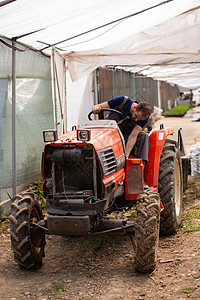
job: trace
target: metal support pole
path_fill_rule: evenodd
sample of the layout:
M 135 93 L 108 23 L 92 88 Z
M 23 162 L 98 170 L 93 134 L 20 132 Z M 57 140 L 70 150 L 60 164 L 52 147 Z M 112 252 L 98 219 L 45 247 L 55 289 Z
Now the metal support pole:
M 16 45 L 16 41 L 14 38 L 12 41 L 13 50 L 12 48 L 12 180 L 13 196 L 16 195 L 16 48 L 15 50 Z
M 97 73 L 95 69 L 93 72 L 93 83 L 94 97 L 94 105 L 98 104 L 98 98 L 97 83 Z M 96 115 L 94 115 L 94 119 L 98 119 L 98 116 Z
M 55 66 L 56 68 L 55 63 L 56 65 L 55 59 L 55 55 L 54 51 L 52 51 L 53 65 L 53 78 L 54 94 L 54 106 L 55 112 L 54 110 L 55 122 L 54 126 L 58 131 L 58 126 L 57 122 L 58 124 L 57 111 L 57 105 L 56 90 L 56 73 Z
M 95 149 L 93 149 L 93 183 L 94 191 L 94 195 L 97 199 L 97 171 L 96 160 L 96 156 Z
M 162 109 L 160 108 L 162 107 L 161 100 L 161 90 L 160 81 L 157 81 L 157 85 L 158 99 L 158 108 Z

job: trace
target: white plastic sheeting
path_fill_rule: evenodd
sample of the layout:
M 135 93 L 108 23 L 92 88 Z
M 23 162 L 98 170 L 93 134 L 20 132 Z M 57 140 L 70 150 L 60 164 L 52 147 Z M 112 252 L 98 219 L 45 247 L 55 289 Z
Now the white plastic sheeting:
M 190 148 L 191 164 L 191 173 L 192 177 L 196 178 L 200 178 L 200 143 L 199 143 L 192 145 Z
M 53 111 L 51 87 L 50 57 L 46 57 L 40 53 L 27 49 L 17 42 L 15 46 L 28 51 L 22 52 L 17 52 L 16 57 L 17 62 L 16 79 L 16 169 L 16 177 L 17 191 L 20 191 L 19 186 L 32 180 L 41 174 L 41 155 L 44 145 L 42 131 L 53 127 Z M 12 49 L 0 42 L 0 201 L 8 198 L 7 192 L 12 196 L 12 161 L 13 157 L 12 152 L 12 135 L 13 131 L 12 124 L 12 107 L 13 103 L 12 94 Z M 9 39 L 3 39 L 9 46 L 11 42 Z
M 94 104 L 94 91 L 93 76 L 93 72 L 88 75 L 81 78 L 77 81 L 73 83 L 68 72 L 67 73 L 67 126 L 67 130 L 71 130 L 73 125 L 74 126 L 75 126 L 83 124 L 88 120 L 87 116 L 91 109 Z
M 200 0 L 174 0 L 169 2 L 160 0 L 142 0 L 138 1 L 128 0 L 59 0 L 55 1 L 49 0 L 42 1 L 38 0 L 31 1 L 23 0 L 18 0 L 0 8 L 1 29 L 0 34 L 10 37 L 22 35 L 38 30 L 36 33 L 20 38 L 21 41 L 40 49 L 47 47 L 44 43 L 57 45 L 69 60 L 69 70 L 74 81 L 93 70 L 98 66 L 111 65 L 122 65 L 133 66 L 132 71 L 141 73 L 157 79 L 173 82 L 189 87 L 196 88 L 199 84 L 199 42 L 197 36 L 199 29 L 199 10 L 193 10 L 200 5 Z M 109 23 L 110 25 L 80 36 L 78 35 Z M 161 3 L 159 7 L 145 11 L 145 10 Z M 135 13 L 138 15 L 124 19 L 120 19 Z M 111 24 L 115 20 L 122 20 Z M 81 50 L 90 51 L 86 53 Z
M 52 51 L 51 60 L 52 84 L 53 103 L 54 113 L 54 128 L 58 129 L 58 134 L 59 136 L 66 132 L 66 79 L 65 62 L 64 58 L 57 52 L 55 48 L 53 48 Z
M 200 86 L 200 41 L 199 37 L 200 27 L 200 9 L 195 9 L 172 19 L 133 35 L 121 41 L 100 49 L 82 52 L 74 52 L 65 55 L 68 61 L 68 68 L 73 80 L 77 80 L 80 76 L 84 75 L 100 66 L 119 65 L 129 71 L 140 73 L 158 80 L 162 80 L 193 88 Z
M 1 29 L 1 34 L 11 37 L 22 35 L 37 30 L 41 31 L 22 38 L 19 40 L 38 48 L 46 46 L 37 41 L 44 42 L 48 44 L 53 44 L 70 38 L 90 30 L 132 14 L 142 11 L 151 7 L 167 1 L 163 0 L 142 0 L 138 1 L 128 0 L 59 0 L 56 1 L 48 0 L 43 1 L 39 0 L 30 1 L 24 0 L 18 0 L 10 4 L 4 6 L 0 8 Z M 93 39 L 91 42 L 82 44 L 76 47 L 72 46 L 69 50 L 85 50 L 98 48 L 129 35 L 140 31 L 164 20 L 166 20 L 194 6 L 198 1 L 192 0 L 188 1 L 184 0 L 175 0 L 142 14 L 118 23 L 112 24 L 93 33 L 80 38 L 61 43 L 57 46 L 64 48 L 68 47 L 72 44 L 85 41 L 89 39 Z

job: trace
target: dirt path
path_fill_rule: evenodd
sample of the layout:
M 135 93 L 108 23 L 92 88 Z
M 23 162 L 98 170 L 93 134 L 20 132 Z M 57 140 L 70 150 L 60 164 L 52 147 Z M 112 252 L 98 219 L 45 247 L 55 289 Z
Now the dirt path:
M 132 244 L 128 236 L 119 234 L 113 234 L 95 237 L 79 238 L 52 236 L 47 236 L 46 255 L 43 266 L 39 271 L 25 271 L 20 269 L 14 261 L 12 252 L 10 248 L 10 240 L 8 226 L 0 224 L 0 299 L 13 300 L 36 299 L 40 300 L 59 299 L 82 300 L 111 300 L 168 299 L 172 300 L 200 299 L 200 231 L 186 232 L 187 227 L 191 228 L 192 224 L 185 220 L 177 235 L 160 238 L 157 269 L 151 274 L 143 274 L 135 273 L 133 266 L 134 256 Z M 182 126 L 187 150 L 200 139 L 198 122 L 194 122 L 189 118 L 183 119 L 180 127 L 180 118 L 164 118 L 157 122 L 156 126 L 163 122 L 165 126 L 173 126 L 176 130 Z M 190 179 L 190 185 L 184 196 L 184 212 L 194 217 L 195 226 L 200 226 L 200 179 Z
M 106 300 L 116 300 L 121 299 L 125 300 L 144 299 L 171 299 L 175 300 L 194 299 L 200 299 L 200 231 L 186 233 L 185 231 L 187 224 L 185 220 L 177 235 L 166 237 L 161 237 L 159 247 L 157 269 L 151 274 L 141 274 L 135 273 L 133 266 L 133 250 L 132 245 L 128 236 L 120 234 L 116 234 L 85 238 L 77 238 L 53 236 L 47 236 L 46 254 L 43 267 L 37 271 L 25 271 L 20 269 L 14 261 L 12 252 L 10 248 L 9 228 L 0 228 L 0 299 L 32 299 L 45 300 L 50 299 L 91 300 L 95 299 Z M 190 186 L 184 197 L 184 212 L 190 212 L 192 207 L 195 207 L 195 211 L 200 215 L 200 179 L 191 179 Z M 199 227 L 199 219 L 195 219 Z
M 162 117 L 157 121 L 155 122 L 154 126 L 159 128 L 160 124 L 164 124 L 164 127 L 173 127 L 175 131 L 174 135 L 171 137 L 177 140 L 177 135 L 179 127 L 180 128 L 182 128 L 182 133 L 186 151 L 186 153 L 189 153 L 191 145 L 195 144 L 200 142 L 200 129 L 199 131 L 200 126 L 200 122 L 195 121 L 200 114 L 200 105 L 192 110 L 190 108 L 186 115 L 182 118 L 178 117 Z

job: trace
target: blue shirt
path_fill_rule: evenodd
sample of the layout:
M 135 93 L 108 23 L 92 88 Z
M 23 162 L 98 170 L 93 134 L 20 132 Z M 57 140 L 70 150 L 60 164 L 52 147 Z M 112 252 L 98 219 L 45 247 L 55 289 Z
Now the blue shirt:
M 131 118 L 132 116 L 130 111 L 132 103 L 138 101 L 131 99 L 129 96 L 126 102 L 122 108 L 121 111 L 127 116 Z M 113 98 L 109 100 L 108 99 L 108 104 L 111 109 L 114 109 L 121 104 L 124 100 L 124 96 L 122 95 Z M 138 125 L 143 128 L 147 123 L 149 119 L 149 117 L 144 120 L 140 120 L 136 122 L 137 124 Z M 113 113 L 111 111 L 109 115 Z

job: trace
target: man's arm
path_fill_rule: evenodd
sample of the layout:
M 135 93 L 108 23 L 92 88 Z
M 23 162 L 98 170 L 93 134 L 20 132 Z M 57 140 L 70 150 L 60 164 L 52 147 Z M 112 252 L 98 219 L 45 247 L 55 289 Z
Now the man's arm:
M 107 101 L 102 103 L 101 103 L 93 106 L 92 110 L 94 114 L 98 114 L 101 110 L 101 108 L 110 108 Z
M 135 145 L 138 135 L 142 130 L 142 127 L 138 125 L 136 125 L 132 131 L 129 137 L 128 136 L 128 140 L 126 146 L 126 158 L 128 158 L 130 154 L 131 151 Z

